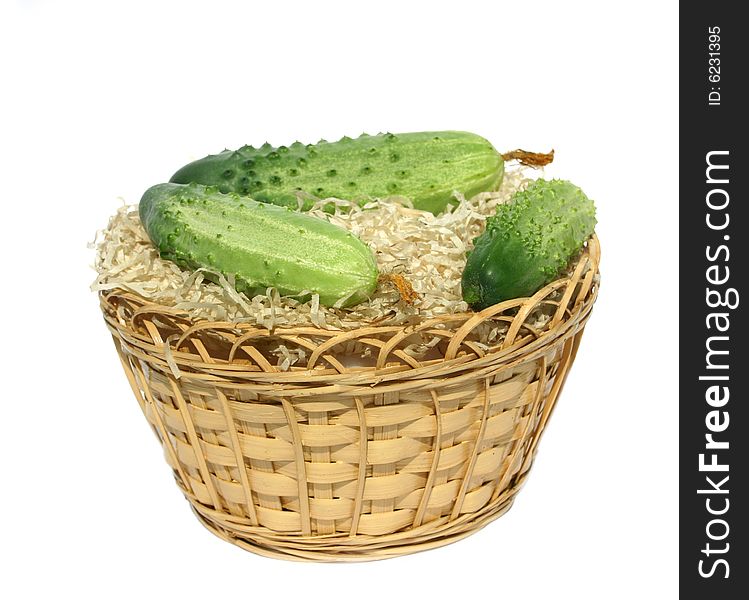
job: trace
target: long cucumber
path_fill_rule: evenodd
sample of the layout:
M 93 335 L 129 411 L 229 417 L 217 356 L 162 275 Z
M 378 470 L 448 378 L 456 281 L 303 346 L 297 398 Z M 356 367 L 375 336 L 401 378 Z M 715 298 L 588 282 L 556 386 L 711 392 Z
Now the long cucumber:
M 318 294 L 322 305 L 350 306 L 366 300 L 376 289 L 378 273 L 373 253 L 364 243 L 351 233 L 326 221 L 282 207 L 254 201 L 236 194 L 221 193 L 216 188 L 195 184 L 164 183 L 153 186 L 144 193 L 139 205 L 140 220 L 162 257 L 187 268 L 204 267 L 235 278 L 237 290 L 251 294 L 264 293 L 268 287 L 275 287 L 283 295 L 297 295 L 305 291 Z
M 234 192 L 260 201 L 297 208 L 300 198 L 306 211 L 312 205 L 314 198 L 334 197 L 363 203 L 373 198 L 400 196 L 411 199 L 415 208 L 439 214 L 452 202 L 455 190 L 469 197 L 479 192 L 496 190 L 501 183 L 504 172 L 504 159 L 487 140 L 473 133 L 454 131 L 440 131 L 396 134 L 363 135 L 355 139 L 345 137 L 338 141 L 304 145 L 298 142 L 285 146 L 274 147 L 266 144 L 258 148 L 248 146 L 211 155 L 188 164 L 177 171 L 169 181 L 176 183 L 198 183 L 217 186 L 218 190 L 225 193 Z

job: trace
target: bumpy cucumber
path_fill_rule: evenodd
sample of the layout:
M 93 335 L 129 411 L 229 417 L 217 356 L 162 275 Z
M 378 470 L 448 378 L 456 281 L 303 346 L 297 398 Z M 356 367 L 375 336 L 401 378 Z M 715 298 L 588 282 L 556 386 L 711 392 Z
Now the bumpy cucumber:
M 462 278 L 462 292 L 464 300 L 474 309 L 479 310 L 507 299 L 530 296 L 558 276 L 593 231 L 596 223 L 594 204 L 580 189 L 568 181 L 558 180 L 537 180 L 516 195 L 507 203 L 499 206 L 496 215 L 488 219 L 485 232 L 474 240 L 474 250 L 469 254 Z
M 359 239 L 344 229 L 317 218 L 282 207 L 256 202 L 240 195 L 220 193 L 217 189 L 196 184 L 182 185 L 169 183 L 155 185 L 146 191 L 139 204 L 140 220 L 162 257 L 188 268 L 206 267 L 236 278 L 236 288 L 251 295 L 263 292 L 272 285 L 283 295 L 296 295 L 304 291 L 319 294 L 320 304 L 350 306 L 365 300 L 376 288 L 378 272 L 372 251 Z
M 355 139 L 345 137 L 338 141 L 304 145 L 298 142 L 277 148 L 266 144 L 259 148 L 246 146 L 234 151 L 229 150 L 197 160 L 179 169 L 169 181 L 176 183 L 198 183 L 217 186 L 221 192 L 236 192 L 259 201 L 298 208 L 298 197 L 303 197 L 305 211 L 313 204 L 310 196 L 318 198 L 333 197 L 363 202 L 373 198 L 400 196 L 410 198 L 416 208 L 437 213 L 442 212 L 453 199 L 453 191 L 460 191 L 468 198 L 479 192 L 498 189 L 504 173 L 503 158 L 486 139 L 472 133 L 451 131 L 396 134 L 363 135 Z

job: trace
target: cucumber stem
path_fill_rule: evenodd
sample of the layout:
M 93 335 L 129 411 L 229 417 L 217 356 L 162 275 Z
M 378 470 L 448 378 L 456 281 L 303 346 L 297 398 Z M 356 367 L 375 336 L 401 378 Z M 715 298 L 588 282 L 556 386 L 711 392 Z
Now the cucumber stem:
M 502 154 L 502 158 L 506 161 L 517 160 L 521 165 L 537 168 L 545 166 L 551 163 L 554 158 L 554 152 L 553 148 L 549 153 L 540 153 L 530 152 L 519 149 Z
M 381 273 L 378 278 L 378 283 L 390 283 L 395 287 L 399 294 L 401 300 L 411 306 L 419 297 L 408 280 L 403 275 L 388 273 Z

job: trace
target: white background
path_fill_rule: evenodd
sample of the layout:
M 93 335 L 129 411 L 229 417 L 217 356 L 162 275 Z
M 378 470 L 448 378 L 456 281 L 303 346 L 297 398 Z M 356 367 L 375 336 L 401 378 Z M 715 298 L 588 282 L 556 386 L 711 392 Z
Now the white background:
M 624 4 L 597 2 L 284 2 L 218 2 L 4 2 L 0 11 L 0 143 L 2 278 L 0 453 L 2 460 L 2 595 L 11 598 L 67 597 L 86 598 L 456 598 L 676 598 L 677 516 L 677 2 L 632 1 Z M 542 442 L 532 474 L 511 512 L 473 536 L 450 547 L 379 563 L 332 565 L 297 564 L 256 557 L 215 538 L 197 522 L 178 490 L 126 382 L 92 294 L 92 252 L 85 247 L 120 203 L 119 196 L 134 204 L 149 185 L 166 179 L 186 160 L 243 144 L 308 142 L 367 132 L 463 128 L 484 135 L 499 149 L 556 150 L 556 161 L 547 173 L 576 181 L 597 203 L 603 256 L 601 293 L 569 380 Z

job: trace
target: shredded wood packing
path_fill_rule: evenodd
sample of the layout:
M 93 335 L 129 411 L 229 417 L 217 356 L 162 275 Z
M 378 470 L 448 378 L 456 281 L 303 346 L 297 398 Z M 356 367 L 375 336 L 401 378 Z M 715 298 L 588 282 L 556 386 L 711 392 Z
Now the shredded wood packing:
M 136 205 L 123 205 L 92 244 L 96 250 L 95 269 L 98 275 L 91 287 L 95 292 L 117 288 L 131 291 L 155 303 L 184 310 L 193 318 L 248 323 L 272 330 L 278 327 L 313 325 L 321 328 L 348 330 L 371 324 L 395 325 L 416 323 L 435 316 L 467 311 L 468 307 L 461 297 L 461 276 L 472 240 L 484 230 L 486 218 L 496 213 L 496 205 L 508 201 L 514 192 L 525 187 L 530 180 L 530 168 L 509 168 L 498 192 L 481 193 L 468 200 L 456 193 L 459 204 L 448 212 L 437 216 L 411 208 L 408 200 L 396 198 L 373 201 L 362 207 L 347 201 L 332 199 L 319 200 L 309 213 L 348 229 L 361 238 L 375 253 L 381 277 L 375 294 L 369 301 L 347 309 L 320 306 L 317 294 L 305 303 L 291 297 L 281 297 L 275 289 L 269 288 L 266 294 L 250 298 L 234 289 L 233 282 L 218 274 L 218 283 L 207 281 L 204 269 L 188 271 L 160 258 L 140 222 Z M 281 345 L 274 351 L 282 368 L 305 362 L 304 350 Z M 488 346 L 498 343 L 503 337 L 503 327 L 487 325 L 477 341 Z M 416 357 L 424 356 L 439 340 L 435 338 L 411 345 L 405 350 Z M 534 327 L 543 327 L 549 315 L 534 314 Z M 415 298 L 403 298 L 403 280 L 413 288 Z M 323 207 L 333 203 L 335 214 L 324 212 Z

